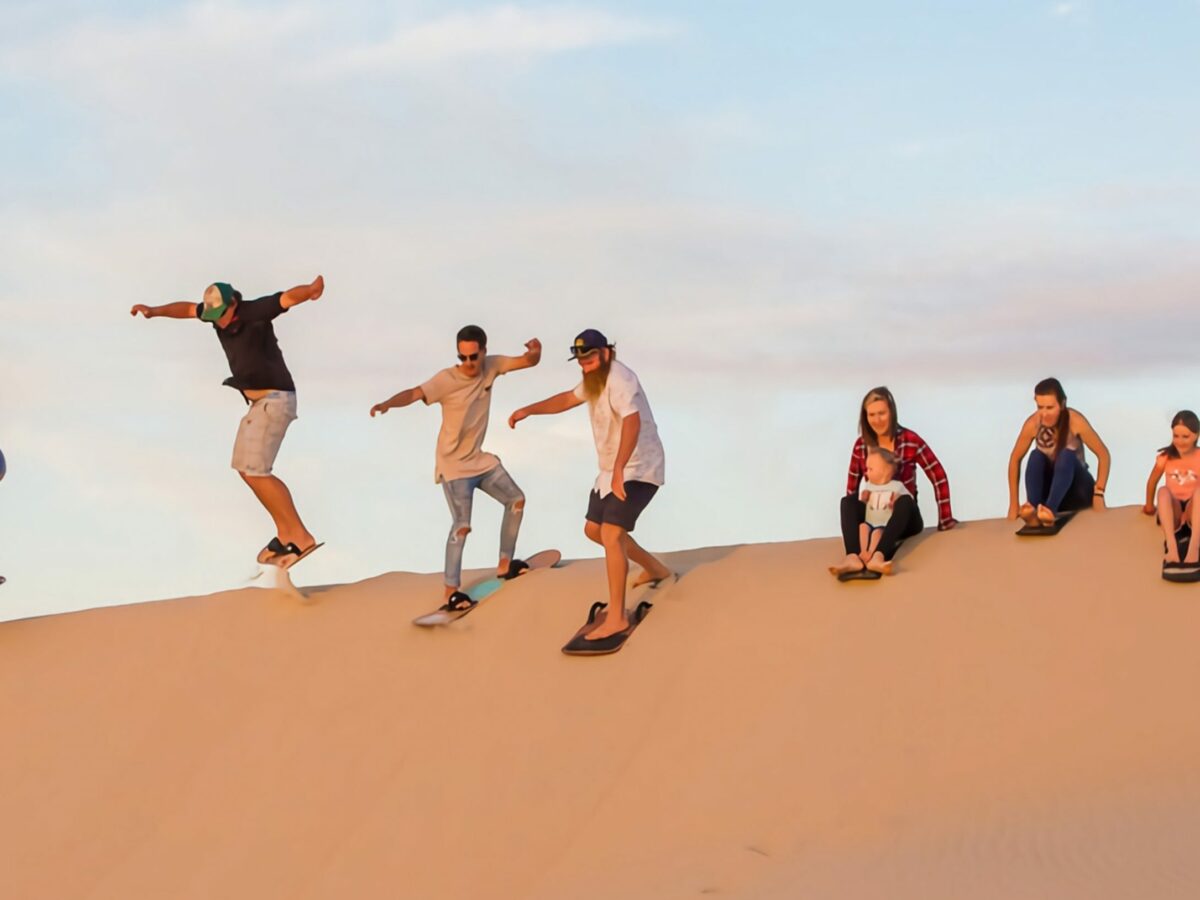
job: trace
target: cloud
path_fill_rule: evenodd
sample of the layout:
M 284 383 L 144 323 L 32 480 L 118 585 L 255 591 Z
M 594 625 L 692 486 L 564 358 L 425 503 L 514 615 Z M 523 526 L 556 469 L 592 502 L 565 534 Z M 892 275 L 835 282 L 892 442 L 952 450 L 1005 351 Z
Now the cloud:
M 1081 17 L 1088 12 L 1088 4 L 1082 0 L 1065 0 L 1065 2 L 1058 2 L 1053 4 L 1050 8 L 1050 12 L 1053 17 L 1065 19 Z
M 475 12 L 456 13 L 426 22 L 400 27 L 389 37 L 376 43 L 352 47 L 334 57 L 332 68 L 357 70 L 452 62 L 470 58 L 527 57 L 612 45 L 670 38 L 678 32 L 676 25 L 616 15 L 609 12 L 557 7 L 526 8 L 510 4 Z

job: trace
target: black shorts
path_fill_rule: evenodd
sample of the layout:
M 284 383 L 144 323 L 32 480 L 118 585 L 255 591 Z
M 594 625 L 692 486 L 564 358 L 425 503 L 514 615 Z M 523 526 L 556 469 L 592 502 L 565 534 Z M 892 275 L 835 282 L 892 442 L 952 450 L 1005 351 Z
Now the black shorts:
M 598 524 L 609 524 L 619 526 L 628 532 L 632 532 L 640 515 L 657 492 L 659 486 L 643 482 L 629 481 L 625 483 L 626 500 L 622 501 L 612 492 L 602 499 L 595 489 L 590 493 L 586 520 Z

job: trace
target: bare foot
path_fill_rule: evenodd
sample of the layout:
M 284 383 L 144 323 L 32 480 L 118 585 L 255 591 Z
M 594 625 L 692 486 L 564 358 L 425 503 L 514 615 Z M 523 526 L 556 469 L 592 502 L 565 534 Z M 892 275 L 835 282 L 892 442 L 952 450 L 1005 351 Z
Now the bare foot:
M 893 572 L 893 565 L 892 561 L 886 560 L 882 554 L 877 552 L 871 558 L 866 567 L 871 571 L 890 576 Z
M 1038 505 L 1036 514 L 1038 523 L 1045 526 L 1050 526 L 1054 524 L 1056 520 L 1056 516 L 1049 508 L 1044 505 Z
M 1180 563 L 1180 559 L 1178 549 L 1178 542 L 1172 541 L 1170 546 L 1165 555 L 1164 562 L 1170 564 L 1176 564 Z M 1190 560 L 1189 558 L 1188 562 L 1195 562 L 1195 560 Z
M 835 566 L 829 566 L 829 572 L 833 575 L 848 574 L 860 571 L 864 568 L 863 560 L 856 554 L 849 554 L 842 562 Z
M 656 587 L 661 582 L 669 578 L 674 574 L 670 569 L 661 564 L 656 570 L 644 570 L 632 581 L 630 587 L 635 588 L 648 584 L 652 587 Z
M 607 615 L 603 622 L 598 622 L 594 628 L 585 635 L 586 640 L 598 640 L 623 631 L 630 626 L 623 609 L 619 616 Z
M 1037 510 L 1031 503 L 1025 503 L 1018 509 L 1018 516 L 1028 525 L 1035 528 L 1039 523 Z

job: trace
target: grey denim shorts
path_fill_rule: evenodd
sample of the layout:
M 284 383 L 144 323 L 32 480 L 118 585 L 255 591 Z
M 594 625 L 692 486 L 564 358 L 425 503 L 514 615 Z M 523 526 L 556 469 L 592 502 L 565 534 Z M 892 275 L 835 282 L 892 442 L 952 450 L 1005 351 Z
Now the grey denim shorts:
M 243 474 L 251 476 L 263 476 L 270 475 L 284 436 L 291 422 L 297 418 L 297 402 L 295 392 L 283 391 L 272 391 L 260 399 L 253 401 L 240 423 L 232 454 L 231 467 Z

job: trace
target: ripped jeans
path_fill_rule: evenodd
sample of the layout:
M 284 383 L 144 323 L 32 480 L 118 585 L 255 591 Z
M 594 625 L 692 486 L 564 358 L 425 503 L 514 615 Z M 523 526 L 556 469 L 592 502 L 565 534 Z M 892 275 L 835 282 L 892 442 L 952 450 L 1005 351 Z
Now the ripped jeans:
M 500 556 L 512 561 L 523 512 L 525 496 L 501 464 L 481 475 L 445 481 L 441 484 L 453 519 L 446 546 L 444 576 L 446 586 L 460 587 L 462 560 L 466 534 L 459 534 L 470 529 L 474 490 L 478 488 L 505 506 L 500 538 Z

